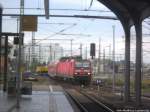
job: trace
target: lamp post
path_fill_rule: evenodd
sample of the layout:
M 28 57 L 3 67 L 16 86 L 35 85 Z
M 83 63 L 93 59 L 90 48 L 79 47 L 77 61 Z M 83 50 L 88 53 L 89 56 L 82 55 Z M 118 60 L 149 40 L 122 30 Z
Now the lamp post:
M 80 55 L 82 59 L 82 46 L 83 46 L 81 42 L 80 44 L 80 49 L 79 47 L 80 51 Z
M 99 40 L 99 44 L 98 57 L 98 74 L 100 74 L 101 68 L 101 62 L 100 64 L 101 58 L 101 37 Z
M 86 44 L 85 53 L 85 59 L 87 59 L 87 46 Z
M 73 39 L 69 40 L 71 41 L 71 58 L 72 56 L 72 43 Z
M 112 55 L 113 61 L 113 88 L 112 86 L 113 90 L 113 94 L 115 91 L 115 25 L 112 26 L 113 30 L 113 57 Z
M 106 62 L 105 55 L 105 47 L 103 50 L 103 73 L 105 76 L 105 60 Z

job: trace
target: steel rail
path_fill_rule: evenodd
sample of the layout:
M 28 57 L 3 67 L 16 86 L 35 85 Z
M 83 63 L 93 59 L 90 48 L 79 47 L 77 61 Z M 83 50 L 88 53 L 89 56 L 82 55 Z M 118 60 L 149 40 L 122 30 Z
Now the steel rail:
M 69 91 L 64 90 L 67 95 L 72 99 L 81 111 L 82 112 L 89 112 L 77 99 L 68 92 Z
M 92 97 L 87 94 L 80 92 L 81 93 L 85 96 L 92 100 L 93 102 L 97 102 L 96 103 L 104 108 L 105 108 L 110 112 L 114 112 L 114 111 L 104 104 Z
M 96 104 L 100 107 L 105 110 L 107 110 L 107 112 L 114 112 L 114 111 L 102 103 L 97 100 L 93 98 L 88 95 L 86 95 L 86 94 L 79 91 L 77 91 L 77 92 L 85 97 L 89 100 Z M 65 90 L 66 93 L 68 93 L 66 94 L 72 98 L 72 99 L 77 105 L 82 112 L 91 112 L 87 110 L 89 109 L 85 109 L 87 108 L 82 104 L 81 104 L 79 100 L 77 100 L 77 97 L 76 99 L 73 95 L 72 96 L 70 92 L 69 94 L 69 92 Z

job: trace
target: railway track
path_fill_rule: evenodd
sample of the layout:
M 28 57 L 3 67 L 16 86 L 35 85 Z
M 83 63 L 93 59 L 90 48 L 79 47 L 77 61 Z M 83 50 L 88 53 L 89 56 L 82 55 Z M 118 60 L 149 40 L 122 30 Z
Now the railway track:
M 145 94 L 143 93 L 141 97 L 145 99 L 145 98 L 150 99 L 150 95 L 149 94 Z M 123 89 L 119 88 L 115 88 L 115 92 L 117 92 L 121 94 L 122 92 L 123 94 Z M 112 90 L 112 87 L 109 86 L 107 87 L 103 87 L 103 90 L 105 88 L 105 91 L 107 91 L 110 92 L 108 91 L 112 92 L 109 90 Z M 131 97 L 134 97 L 136 95 L 134 94 L 136 93 L 132 92 L 130 93 Z
M 81 111 L 82 112 L 114 112 L 114 111 L 102 103 L 90 96 L 86 94 L 73 89 L 66 89 L 65 91 L 67 94 L 68 95 L 72 98 L 72 100 L 76 103 L 78 107 Z
M 68 96 L 76 103 L 78 107 L 81 111 L 82 112 L 114 112 L 118 108 L 123 107 L 123 108 L 125 107 L 121 104 L 119 107 L 113 104 L 113 100 L 112 103 L 108 102 L 110 100 L 106 101 L 103 98 L 99 98 L 99 94 L 97 97 L 97 86 L 92 85 L 88 87 L 88 85 L 86 88 L 86 86 L 82 88 L 81 85 L 78 85 L 70 83 L 70 81 L 65 82 L 61 80 L 56 80 L 50 79 L 50 83 L 55 85 L 58 84 L 56 85 L 61 85 L 61 86 L 66 92 L 67 96 Z M 112 89 L 110 88 L 106 87 L 101 90 L 103 91 L 107 91 L 107 94 L 112 94 L 110 90 Z M 119 91 L 121 90 L 116 89 Z M 103 95 L 101 96 L 105 97 Z M 119 97 L 118 97 L 116 98 L 121 98 Z M 146 99 L 148 98 L 146 97 L 145 97 Z M 100 93 L 102 94 L 104 93 Z M 105 96 L 105 93 L 104 94 Z

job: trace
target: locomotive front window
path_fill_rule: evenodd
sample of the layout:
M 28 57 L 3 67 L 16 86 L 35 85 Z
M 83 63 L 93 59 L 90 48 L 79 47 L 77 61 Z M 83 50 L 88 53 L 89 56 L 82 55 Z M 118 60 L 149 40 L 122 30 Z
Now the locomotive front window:
M 88 62 L 76 62 L 75 67 L 79 68 L 84 67 L 82 68 L 86 68 L 90 67 L 90 63 Z
M 91 65 L 87 62 L 83 62 L 83 67 L 87 68 L 88 67 Z
M 80 67 L 79 68 L 82 67 L 82 63 L 80 62 L 76 62 L 75 67 L 78 67 L 76 68 Z

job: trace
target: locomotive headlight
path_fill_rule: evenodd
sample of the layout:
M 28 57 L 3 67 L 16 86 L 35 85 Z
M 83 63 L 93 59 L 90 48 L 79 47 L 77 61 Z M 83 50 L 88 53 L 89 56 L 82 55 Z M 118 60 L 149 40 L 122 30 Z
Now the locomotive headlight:
M 88 73 L 89 76 L 91 73 Z

